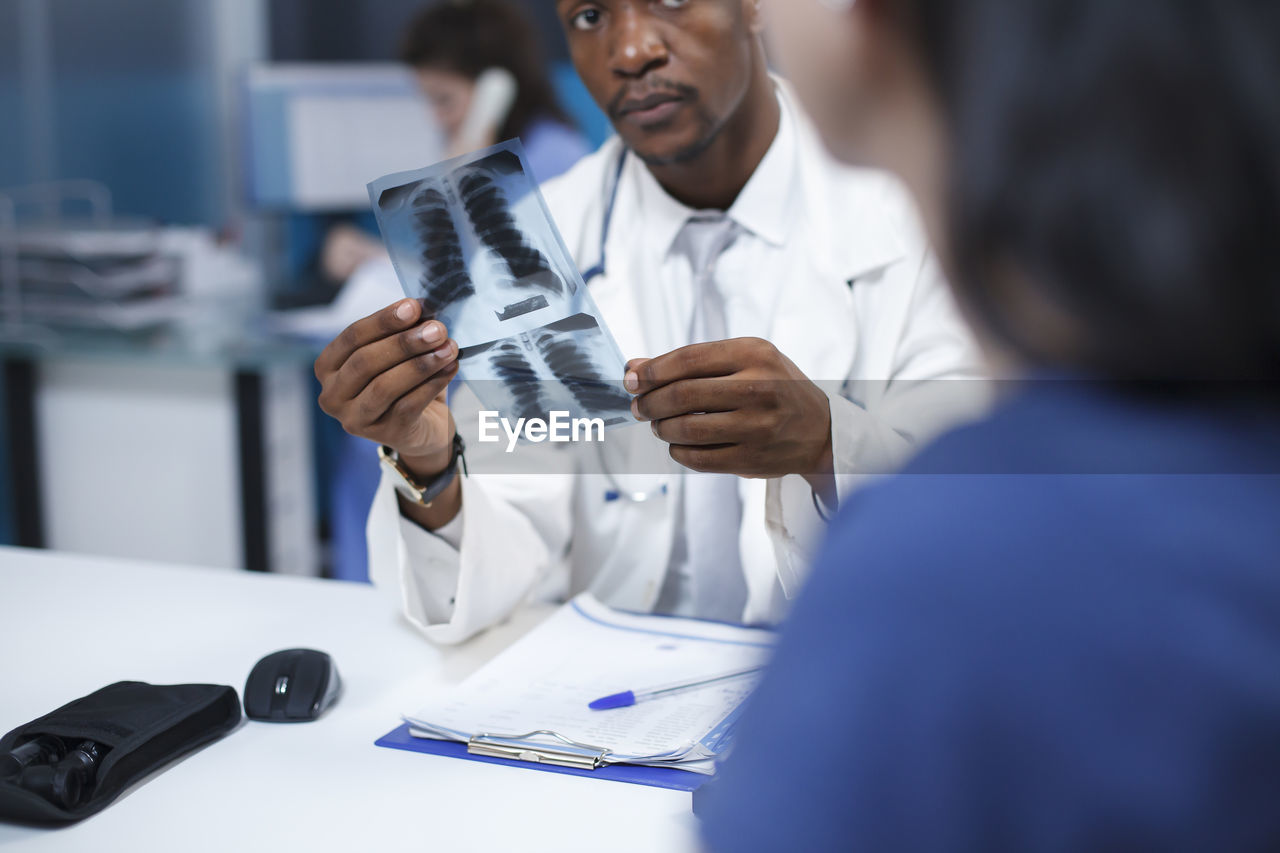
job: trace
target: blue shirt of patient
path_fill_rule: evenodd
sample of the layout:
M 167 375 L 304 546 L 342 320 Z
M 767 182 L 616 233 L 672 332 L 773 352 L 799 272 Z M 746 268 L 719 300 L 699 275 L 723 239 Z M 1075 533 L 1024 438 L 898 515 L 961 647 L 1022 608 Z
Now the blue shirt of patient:
M 1143 399 L 1085 382 L 1045 381 L 1022 390 L 984 422 L 954 432 L 925 451 L 906 473 L 865 492 L 845 508 L 784 630 L 775 661 L 746 713 L 733 756 L 696 804 L 711 851 L 846 850 L 1279 850 L 1280 840 L 1280 419 L 1274 411 Z

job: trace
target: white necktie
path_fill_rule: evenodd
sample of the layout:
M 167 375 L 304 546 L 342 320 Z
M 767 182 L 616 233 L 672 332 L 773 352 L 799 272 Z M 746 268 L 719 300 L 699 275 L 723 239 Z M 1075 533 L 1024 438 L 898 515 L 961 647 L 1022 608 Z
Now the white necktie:
M 684 476 L 682 499 L 668 572 L 658 604 L 657 611 L 720 621 L 737 622 L 742 620 L 747 594 L 739 546 L 742 511 L 738 478 L 734 475 L 689 473 Z M 724 214 L 691 217 L 676 240 L 676 251 L 689 258 L 693 272 L 695 303 L 690 332 L 690 343 L 722 340 L 728 337 L 725 302 L 715 278 L 716 262 L 740 234 L 737 224 Z

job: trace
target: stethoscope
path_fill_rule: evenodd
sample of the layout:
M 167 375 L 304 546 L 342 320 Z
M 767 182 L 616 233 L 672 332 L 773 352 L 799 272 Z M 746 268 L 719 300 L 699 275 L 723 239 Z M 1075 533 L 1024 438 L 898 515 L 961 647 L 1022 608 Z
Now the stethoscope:
M 601 224 L 598 262 L 582 274 L 584 282 L 589 286 L 594 279 L 604 277 L 607 267 L 607 243 L 622 177 L 629 151 L 624 147 L 618 157 Z M 604 502 L 609 503 L 624 501 L 631 503 L 644 503 L 669 494 L 669 485 L 664 482 L 650 488 L 641 489 L 625 487 L 610 470 L 604 457 L 603 446 L 597 446 L 597 452 L 600 457 L 600 468 L 609 485 L 604 494 Z
M 602 277 L 606 272 L 606 249 L 618 193 L 624 168 L 627 160 L 628 150 L 624 147 L 619 155 L 615 169 L 608 199 L 602 219 L 599 256 L 597 264 L 582 273 L 583 280 L 589 286 L 594 278 Z

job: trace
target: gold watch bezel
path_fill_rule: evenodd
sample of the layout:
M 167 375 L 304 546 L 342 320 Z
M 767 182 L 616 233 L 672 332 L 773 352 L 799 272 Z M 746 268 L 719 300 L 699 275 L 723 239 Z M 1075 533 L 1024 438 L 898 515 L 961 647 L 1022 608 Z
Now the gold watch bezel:
M 434 501 L 423 501 L 422 497 L 426 490 L 415 481 L 401 462 L 397 453 L 384 445 L 378 445 L 378 455 L 381 462 L 391 468 L 400 481 L 396 489 L 400 494 L 417 505 L 429 509 Z

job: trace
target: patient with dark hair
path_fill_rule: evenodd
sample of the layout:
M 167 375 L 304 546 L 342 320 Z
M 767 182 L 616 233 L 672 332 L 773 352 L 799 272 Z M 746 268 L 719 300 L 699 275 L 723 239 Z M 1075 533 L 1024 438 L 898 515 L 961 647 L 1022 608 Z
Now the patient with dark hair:
M 965 311 L 1007 379 L 1003 401 L 988 418 L 944 437 L 922 452 L 906 473 L 860 494 L 843 509 L 740 727 L 737 749 L 698 804 L 711 850 L 1280 850 L 1280 171 L 1280 4 L 1243 0 L 767 0 L 777 54 L 838 157 L 896 171 L 912 189 Z

